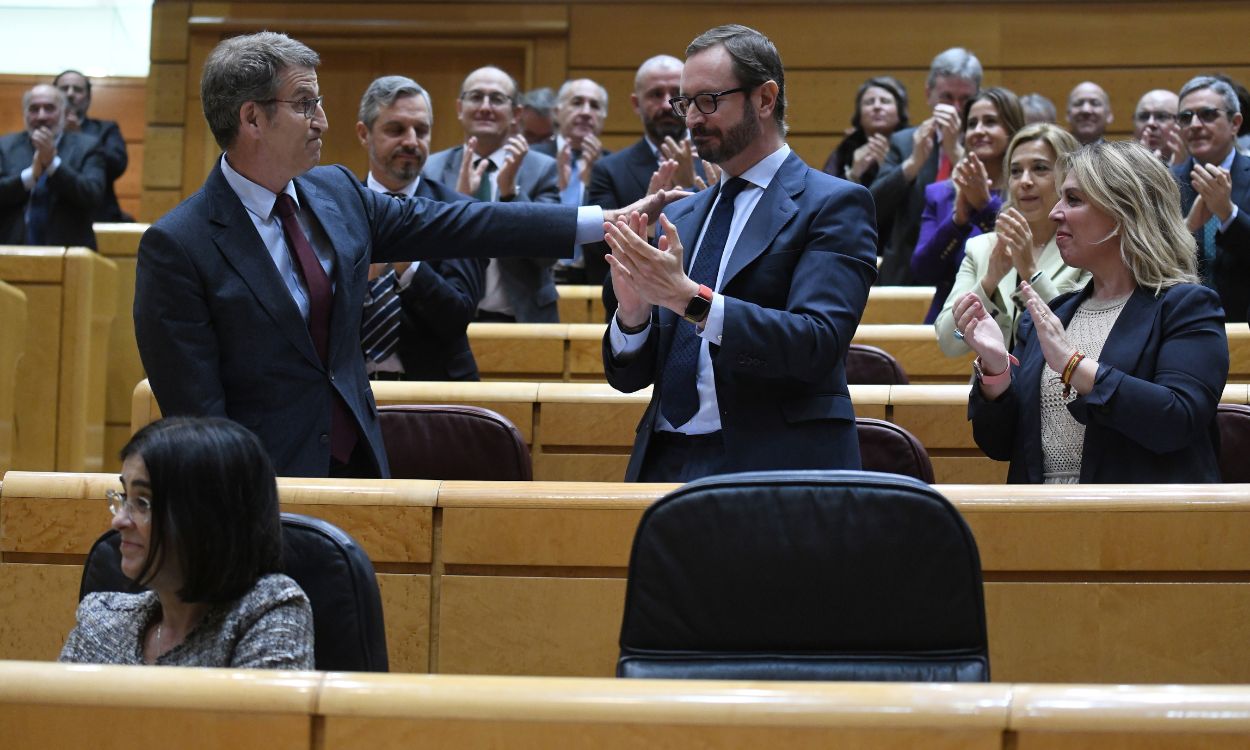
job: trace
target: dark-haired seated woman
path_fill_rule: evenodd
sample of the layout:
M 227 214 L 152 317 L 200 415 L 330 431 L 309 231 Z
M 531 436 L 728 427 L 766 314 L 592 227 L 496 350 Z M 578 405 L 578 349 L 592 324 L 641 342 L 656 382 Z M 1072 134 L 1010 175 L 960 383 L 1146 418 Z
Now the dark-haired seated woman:
M 282 573 L 282 542 L 277 489 L 273 469 L 259 441 L 246 429 L 228 420 L 172 418 L 153 423 L 140 430 L 123 449 L 122 492 L 108 491 L 113 528 L 120 533 L 121 572 L 149 591 L 137 594 L 106 592 L 90 594 L 78 605 L 77 622 L 60 655 L 61 662 L 251 668 L 313 669 L 313 623 L 309 600 L 296 583 Z

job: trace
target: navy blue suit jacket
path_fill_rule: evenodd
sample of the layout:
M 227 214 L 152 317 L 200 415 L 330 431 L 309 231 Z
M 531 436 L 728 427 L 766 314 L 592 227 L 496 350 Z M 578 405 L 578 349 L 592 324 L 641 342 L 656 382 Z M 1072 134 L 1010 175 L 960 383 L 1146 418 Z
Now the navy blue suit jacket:
M 720 290 L 725 297 L 723 343 L 710 348 L 727 461 L 741 470 L 860 468 L 860 458 L 855 417 L 845 377 L 845 357 L 867 301 L 868 290 L 875 277 L 876 240 L 872 200 L 866 188 L 812 169 L 792 152 L 760 198 L 730 256 Z M 628 359 L 614 360 L 606 334 L 602 351 L 608 382 L 627 393 L 655 384 L 652 399 L 640 425 L 625 480 L 638 478 L 655 425 L 664 383 L 659 381 L 676 325 L 692 325 L 662 307 L 654 312 L 649 336 L 641 352 Z M 693 243 L 709 213 L 717 190 L 707 190 L 671 205 L 665 212 L 686 243 Z M 684 258 L 688 270 L 691 253 Z
M 64 132 L 57 149 L 61 164 L 55 173 L 49 176 L 47 184 L 50 195 L 49 210 L 45 242 L 49 245 L 97 247 L 91 219 L 104 199 L 106 182 L 104 157 L 98 139 L 82 133 Z M 34 149 L 29 134 L 24 131 L 0 137 L 0 244 L 26 245 L 26 228 L 25 213 L 31 194 L 21 181 L 21 172 L 32 164 Z
M 1100 354 L 1094 390 L 1067 405 L 1074 418 L 1086 427 L 1080 478 L 1081 483 L 1219 483 L 1217 407 L 1227 381 L 1229 355 L 1223 315 L 1216 293 L 1203 286 L 1180 283 L 1155 297 L 1151 290 L 1138 287 L 1121 312 Z M 1021 318 L 1015 353 L 1021 364 L 1012 368 L 1012 386 L 996 401 L 986 401 L 974 383 L 968 409 L 977 445 L 993 460 L 1010 460 L 1008 483 L 1042 483 L 1040 380 L 1045 361 L 1029 315 Z M 1092 282 L 1082 291 L 1057 296 L 1050 305 L 1066 328 L 1081 301 L 1092 292 Z
M 1203 278 L 1210 280 L 1220 297 L 1228 322 L 1244 322 L 1250 319 L 1250 158 L 1239 153 L 1234 156 L 1230 172 L 1232 182 L 1231 199 L 1238 207 L 1238 214 L 1227 230 L 1216 234 L 1217 251 L 1211 267 L 1207 268 L 1202 253 L 1198 255 Z M 1172 168 L 1173 174 L 1179 185 L 1182 198 L 1182 215 L 1187 214 L 1198 196 L 1192 187 L 1190 175 L 1195 164 L 1192 156 L 1182 164 Z M 1196 241 L 1201 249 L 1201 237 L 1199 232 Z
M 156 398 L 164 415 L 205 415 L 230 417 L 257 433 L 282 476 L 325 476 L 329 472 L 331 407 L 336 393 L 347 404 L 373 457 L 379 477 L 389 475 L 370 384 L 366 376 L 360 341 L 361 316 L 369 263 L 444 257 L 472 248 L 495 255 L 531 256 L 548 246 L 572 247 L 577 212 L 569 207 L 528 204 L 438 203 L 419 198 L 403 202 L 367 189 L 344 166 L 317 167 L 294 181 L 301 207 L 324 231 L 334 253 L 334 291 L 327 365 L 318 356 L 306 324 L 239 199 L 217 165 L 201 189 L 151 226 L 141 238 L 138 254 L 134 314 L 138 348 Z

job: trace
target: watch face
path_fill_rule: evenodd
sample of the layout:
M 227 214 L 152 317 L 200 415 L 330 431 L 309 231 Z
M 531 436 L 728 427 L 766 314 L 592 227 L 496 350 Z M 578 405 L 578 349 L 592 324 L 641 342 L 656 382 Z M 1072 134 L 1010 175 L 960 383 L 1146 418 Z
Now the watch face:
M 698 323 L 703 321 L 707 316 L 710 311 L 711 302 L 701 296 L 695 296 L 688 304 L 683 317 L 692 322 Z

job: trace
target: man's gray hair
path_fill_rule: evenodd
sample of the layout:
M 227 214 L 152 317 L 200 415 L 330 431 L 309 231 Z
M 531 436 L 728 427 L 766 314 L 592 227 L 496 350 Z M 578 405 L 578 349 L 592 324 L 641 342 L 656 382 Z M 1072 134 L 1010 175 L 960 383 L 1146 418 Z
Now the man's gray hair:
M 635 93 L 639 93 L 644 77 L 656 70 L 670 69 L 680 73 L 685 65 L 681 60 L 671 55 L 661 54 L 652 57 L 643 62 L 637 70 L 634 81 Z
M 1240 103 L 1234 88 L 1226 82 L 1212 76 L 1200 75 L 1189 80 L 1179 91 L 1178 100 L 1182 100 L 1191 93 L 1204 89 L 1208 89 L 1219 95 L 1224 101 L 1224 107 L 1229 113 L 1229 117 L 1240 112 Z
M 358 120 L 371 130 L 382 108 L 392 106 L 399 98 L 421 96 L 425 102 L 432 122 L 433 119 L 432 103 L 427 91 L 413 80 L 404 76 L 392 75 L 377 78 L 369 86 L 362 97 L 358 113 Z
M 982 66 L 978 58 L 967 49 L 960 47 L 954 47 L 946 50 L 937 55 L 931 63 L 926 83 L 927 87 L 932 88 L 938 77 L 950 77 L 959 78 L 971 81 L 980 89 L 983 76 Z
M 603 114 L 606 118 L 608 107 L 609 99 L 607 90 L 599 83 L 590 79 L 571 79 L 564 82 L 561 86 L 557 94 L 556 101 L 558 106 L 564 103 L 572 96 L 571 92 L 572 84 L 584 80 L 588 81 L 593 84 L 598 90 L 602 102 Z
M 28 109 L 35 90 L 42 87 L 48 88 L 54 94 L 58 107 L 61 111 L 63 120 L 68 103 L 68 100 L 64 92 L 49 84 L 37 84 L 23 94 L 22 103 L 23 112 Z
M 519 103 L 522 107 L 529 109 L 544 117 L 551 118 L 553 109 L 556 103 L 555 93 L 549 86 L 533 89 L 521 96 Z
M 240 127 L 239 110 L 247 101 L 264 102 L 276 98 L 282 73 L 290 67 L 315 68 L 321 63 L 318 54 L 302 43 L 283 34 L 264 31 L 226 39 L 217 45 L 206 60 L 201 81 L 201 99 L 205 117 L 218 145 L 225 150 L 234 144 Z M 270 102 L 264 105 L 266 113 L 272 116 L 276 109 L 276 103 Z

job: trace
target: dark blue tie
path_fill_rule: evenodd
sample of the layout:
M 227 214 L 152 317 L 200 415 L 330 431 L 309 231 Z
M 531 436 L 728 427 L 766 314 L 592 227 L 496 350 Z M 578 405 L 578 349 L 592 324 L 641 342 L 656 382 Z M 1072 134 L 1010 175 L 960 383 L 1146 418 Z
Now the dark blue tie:
M 694 325 L 678 319 L 673 340 L 661 378 L 661 413 L 674 428 L 679 428 L 691 419 L 698 411 L 697 371 L 701 340 Z M 750 184 L 737 176 L 721 183 L 720 196 L 690 269 L 689 277 L 699 284 L 714 288 L 733 218 L 735 197 Z
M 38 179 L 30 195 L 26 220 L 26 245 L 45 245 L 49 217 L 50 201 L 50 194 L 47 184 L 48 178 L 45 172 Z

